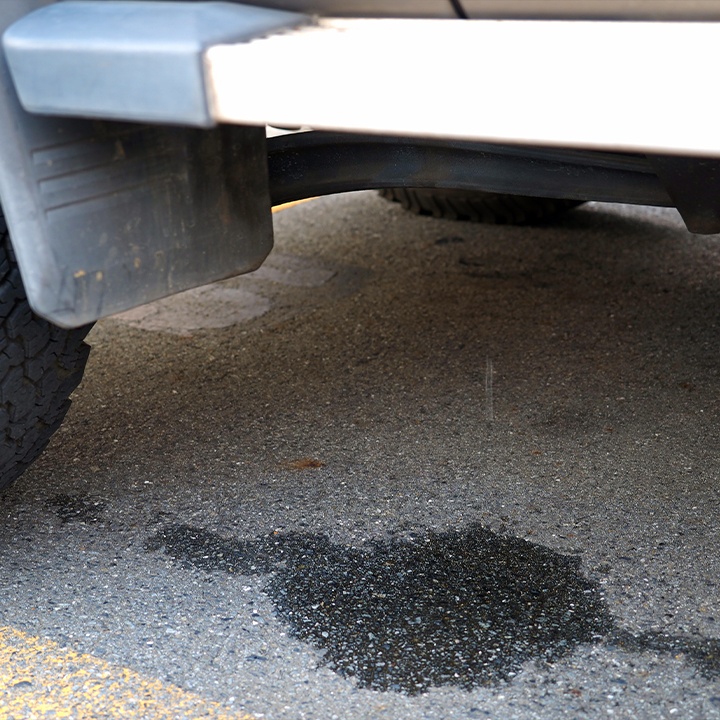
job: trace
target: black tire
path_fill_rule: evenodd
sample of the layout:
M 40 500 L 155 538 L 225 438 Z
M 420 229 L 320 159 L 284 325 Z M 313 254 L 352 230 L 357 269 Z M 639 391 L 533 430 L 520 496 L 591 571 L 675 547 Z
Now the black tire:
M 390 188 L 379 191 L 382 197 L 401 204 L 405 209 L 416 214 L 446 219 L 496 224 L 525 225 L 546 222 L 583 203 L 581 201 L 492 193 L 477 191 L 431 189 L 423 188 Z
M 4 221 L 0 215 L 0 489 L 17 479 L 46 446 L 63 419 L 70 405 L 69 396 L 81 380 L 90 349 L 83 341 L 91 326 L 70 330 L 62 329 L 34 315 L 27 300 Z

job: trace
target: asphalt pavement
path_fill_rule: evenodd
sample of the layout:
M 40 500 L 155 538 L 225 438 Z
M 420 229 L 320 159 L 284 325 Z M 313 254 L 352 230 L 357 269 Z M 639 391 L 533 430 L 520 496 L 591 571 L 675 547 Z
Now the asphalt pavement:
M 419 218 L 369 192 L 302 203 L 276 214 L 276 248 L 261 271 L 102 321 L 90 332 L 91 358 L 69 415 L 43 456 L 0 500 L 0 716 L 116 717 L 384 718 L 720 718 L 720 241 L 687 233 L 675 211 L 591 204 L 570 212 L 552 226 L 495 227 Z

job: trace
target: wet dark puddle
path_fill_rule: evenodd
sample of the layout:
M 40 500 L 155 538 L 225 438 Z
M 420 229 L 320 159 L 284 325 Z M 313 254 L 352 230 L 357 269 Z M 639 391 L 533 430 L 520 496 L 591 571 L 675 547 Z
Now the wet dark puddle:
M 89 524 L 102 522 L 105 509 L 105 503 L 99 499 L 83 494 L 70 495 L 66 494 L 57 494 L 48 500 L 47 505 L 53 509 L 63 524 L 76 522 Z
M 326 536 L 294 533 L 278 534 L 247 541 L 229 540 L 186 524 L 164 527 L 147 542 L 148 551 L 162 549 L 172 558 L 207 571 L 219 570 L 240 575 L 268 575 L 265 591 L 273 602 L 278 618 L 288 626 L 294 636 L 323 650 L 324 663 L 342 676 L 353 677 L 361 688 L 418 694 L 433 686 L 452 685 L 468 689 L 512 679 L 529 659 L 550 663 L 561 659 L 582 643 L 606 642 L 630 650 L 682 653 L 706 675 L 720 674 L 720 641 L 676 638 L 649 633 L 637 637 L 619 628 L 605 606 L 598 586 L 581 575 L 578 560 L 521 539 L 499 535 L 477 525 L 444 533 L 432 533 L 409 540 L 382 541 L 357 548 L 332 543 Z

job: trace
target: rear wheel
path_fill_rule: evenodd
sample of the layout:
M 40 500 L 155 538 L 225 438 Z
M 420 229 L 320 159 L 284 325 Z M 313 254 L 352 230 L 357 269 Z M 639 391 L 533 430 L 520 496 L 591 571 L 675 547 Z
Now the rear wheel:
M 81 380 L 90 349 L 83 341 L 91 326 L 70 330 L 62 329 L 35 315 L 28 303 L 3 219 L 0 215 L 0 488 L 5 487 L 16 479 L 43 450 L 64 417 L 70 405 L 69 396 Z
M 581 201 L 493 193 L 478 191 L 452 190 L 421 188 L 392 188 L 380 190 L 380 194 L 387 199 L 399 203 L 406 209 L 415 214 L 447 219 L 496 224 L 526 225 L 548 221 L 581 204 Z

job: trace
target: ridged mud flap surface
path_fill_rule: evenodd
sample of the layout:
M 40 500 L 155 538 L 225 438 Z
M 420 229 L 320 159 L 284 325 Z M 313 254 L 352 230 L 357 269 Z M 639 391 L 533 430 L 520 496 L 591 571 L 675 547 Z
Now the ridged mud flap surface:
M 158 127 L 100 122 L 41 120 L 34 122 L 23 122 L 14 141 L 26 148 L 13 174 L 5 166 L 1 183 L 4 197 L 15 196 L 8 204 L 11 235 L 31 305 L 40 314 L 58 324 L 72 327 L 187 288 L 256 269 L 272 248 L 272 231 L 263 128 L 222 127 L 210 130 Z

